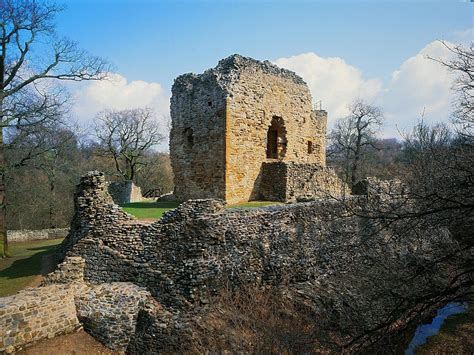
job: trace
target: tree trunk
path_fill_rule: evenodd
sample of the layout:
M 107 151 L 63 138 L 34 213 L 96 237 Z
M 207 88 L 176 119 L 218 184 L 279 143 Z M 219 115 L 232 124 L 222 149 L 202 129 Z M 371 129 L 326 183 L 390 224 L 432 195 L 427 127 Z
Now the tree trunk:
M 5 177 L 6 167 L 4 154 L 3 133 L 3 129 L 4 128 L 0 127 L 0 238 L 3 242 L 3 247 L 0 254 L 0 257 L 4 257 L 8 256 L 8 245 L 6 225 L 6 208 Z
M 54 220 L 54 183 L 52 182 L 50 182 L 50 192 L 49 211 L 49 228 L 55 228 L 53 220 Z
M 351 182 L 351 186 L 354 186 L 357 181 L 357 177 L 359 165 L 360 155 L 360 139 L 359 137 L 356 143 L 356 146 L 353 163 L 352 167 Z

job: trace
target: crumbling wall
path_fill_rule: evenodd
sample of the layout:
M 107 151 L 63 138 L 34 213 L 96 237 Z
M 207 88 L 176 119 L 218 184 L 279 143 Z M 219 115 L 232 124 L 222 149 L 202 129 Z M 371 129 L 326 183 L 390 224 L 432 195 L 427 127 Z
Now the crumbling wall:
M 52 285 L 44 287 L 24 290 L 13 296 L 0 298 L 0 353 L 4 351 L 11 353 L 25 345 L 41 339 L 50 338 L 60 334 L 72 332 L 80 327 L 76 314 L 74 299 L 74 289 L 67 285 Z
M 233 80 L 228 88 L 229 96 L 227 111 L 227 125 L 226 190 L 226 202 L 233 203 L 256 199 L 259 193 L 255 187 L 258 183 L 258 178 L 262 163 L 273 159 L 267 157 L 267 134 L 274 118 L 278 119 L 284 132 L 281 137 L 281 143 L 284 153 L 278 160 L 311 163 L 318 165 L 325 166 L 325 141 L 327 114 L 325 111 L 313 111 L 311 95 L 307 85 L 301 78 L 291 71 L 277 67 L 269 62 L 261 62 L 248 58 L 233 56 L 220 62 L 218 67 L 221 71 L 230 66 L 237 74 L 238 80 Z
M 177 199 L 181 201 L 194 198 L 205 198 L 209 197 L 224 198 L 225 190 L 225 126 L 226 94 L 219 84 L 219 74 L 213 71 L 207 71 L 201 75 L 187 74 L 179 76 L 175 81 L 172 89 L 171 108 L 172 126 L 170 134 L 170 155 L 174 178 L 175 189 L 174 194 Z
M 339 199 L 350 194 L 349 187 L 340 180 L 333 169 L 323 166 L 307 163 L 283 162 L 268 162 L 262 164 L 261 173 L 258 187 L 259 195 L 256 197 L 261 200 L 265 200 L 287 202 L 297 202 L 311 201 L 320 198 L 334 198 Z
M 170 137 L 170 152 L 175 182 L 175 195 L 178 200 L 205 198 L 218 198 L 233 203 L 255 199 L 259 192 L 256 188 L 262 163 L 274 158 L 267 155 L 270 126 L 277 121 L 280 134 L 277 144 L 282 156 L 274 157 L 278 160 L 308 163 L 325 166 L 325 141 L 327 114 L 324 110 L 313 110 L 310 92 L 305 82 L 293 72 L 278 67 L 267 61 L 263 62 L 237 55 L 233 55 L 220 61 L 215 68 L 207 70 L 202 75 L 188 74 L 177 77 L 172 89 L 171 108 L 172 127 Z
M 149 292 L 131 283 L 106 283 L 98 285 L 92 285 L 87 288 L 85 292 L 77 293 L 76 298 L 77 316 L 83 325 L 85 330 L 106 346 L 115 350 L 125 351 L 131 338 L 135 332 L 139 311 L 144 308 L 146 303 L 151 299 Z
M 46 276 L 41 287 L 26 289 L 13 296 L 0 298 L 0 352 L 5 351 L 11 353 L 36 341 L 72 332 L 83 327 L 89 333 L 108 347 L 117 351 L 125 351 L 134 336 L 138 318 L 140 312 L 151 312 L 159 318 L 162 311 L 164 318 L 168 313 L 151 296 L 147 290 L 129 282 L 122 282 L 104 283 L 97 285 L 84 282 L 84 272 L 85 260 L 79 257 L 67 257 L 54 272 Z
M 76 329 L 80 321 L 86 330 L 112 349 L 132 353 L 185 352 L 193 341 L 191 324 L 199 321 L 213 295 L 224 289 L 236 290 L 243 285 L 279 287 L 286 297 L 304 307 L 309 307 L 321 329 L 342 341 L 341 349 L 378 339 L 377 331 L 395 332 L 401 328 L 401 321 L 419 314 L 417 299 L 446 290 L 453 266 L 440 263 L 443 256 L 458 249 L 446 230 L 418 223 L 406 230 L 406 225 L 391 221 L 387 223 L 360 217 L 367 203 L 385 203 L 396 185 L 369 179 L 368 196 L 347 199 L 344 203 L 330 199 L 254 209 L 226 209 L 223 201 L 207 199 L 186 202 L 154 224 L 140 224 L 112 203 L 103 174 L 92 172 L 82 178 L 75 196 L 76 211 L 70 232 L 62 246 L 64 261 L 55 272 L 47 276 L 43 287 L 22 292 L 15 296 L 0 299 L 0 350 L 13 351 L 30 342 Z M 400 300 L 408 303 L 400 310 Z M 377 197 L 385 192 L 383 200 Z
M 82 222 L 76 222 L 77 227 L 65 241 L 65 255 L 82 256 L 86 262 L 84 272 L 86 280 L 96 283 L 122 281 L 131 281 L 148 289 L 161 304 L 181 309 L 194 304 L 205 304 L 211 295 L 228 286 L 237 287 L 242 284 L 291 285 L 302 284 L 317 290 L 322 312 L 328 302 L 343 302 L 340 311 L 345 323 L 351 324 L 344 312 L 361 321 L 362 328 L 374 326 L 396 306 L 393 299 L 385 293 L 387 282 L 400 292 L 413 292 L 406 280 L 417 267 L 417 262 L 424 264 L 455 246 L 446 231 L 430 230 L 429 226 L 413 226 L 413 232 L 402 231 L 397 222 L 381 227 L 378 222 L 359 217 L 357 213 L 366 204 L 366 197 L 351 198 L 343 203 L 330 199 L 254 209 L 226 209 L 222 200 L 198 200 L 185 202 L 178 208 L 165 214 L 161 220 L 149 225 L 140 224 L 123 218 L 122 212 L 110 208 L 105 197 L 91 197 L 107 193 L 102 187 L 103 175 L 91 174 L 81 182 L 79 197 L 90 202 L 85 211 L 82 206 L 77 213 Z M 443 276 L 437 280 L 417 281 L 417 290 L 441 288 Z
M 110 194 L 114 202 L 119 205 L 122 205 L 126 203 L 146 201 L 147 199 L 143 197 L 141 192 L 141 188 L 137 186 L 131 181 L 123 181 L 121 182 L 111 182 L 108 187 L 109 194 Z

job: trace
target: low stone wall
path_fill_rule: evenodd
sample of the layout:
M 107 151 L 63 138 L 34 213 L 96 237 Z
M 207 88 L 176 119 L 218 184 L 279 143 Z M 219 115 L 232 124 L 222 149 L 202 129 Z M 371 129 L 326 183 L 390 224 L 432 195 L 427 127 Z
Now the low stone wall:
M 77 295 L 76 300 L 77 314 L 79 319 L 84 326 L 85 330 L 106 346 L 117 351 L 124 351 L 127 349 L 130 339 L 135 332 L 136 325 L 139 311 L 148 303 L 151 298 L 150 294 L 146 290 L 131 283 L 120 283 L 116 282 L 90 286 L 86 291 Z
M 56 229 L 51 229 L 29 230 L 25 229 L 19 230 L 8 230 L 7 232 L 8 242 L 23 242 L 37 240 L 42 240 L 62 238 L 66 237 L 69 231 L 69 228 L 54 228 Z
M 74 331 L 80 327 L 76 312 L 74 300 L 74 288 L 69 285 L 50 285 L 44 287 L 24 290 L 13 296 L 0 298 L 0 354 L 4 351 L 10 353 L 23 346 L 35 341 Z
M 268 162 L 262 164 L 259 190 L 260 194 L 259 199 L 265 200 L 287 202 L 294 202 L 311 201 L 320 198 L 328 198 L 326 197 L 338 198 L 350 193 L 348 186 L 341 181 L 336 174 L 333 169 L 315 164 L 305 163 L 283 162 Z
M 9 353 L 14 352 L 34 342 L 61 334 L 69 333 L 82 327 L 109 348 L 122 352 L 126 350 L 130 341 L 134 336 L 138 318 L 140 312 L 151 312 L 159 318 L 159 313 L 170 314 L 163 311 L 161 306 L 153 299 L 148 291 L 131 283 L 124 282 L 104 283 L 96 286 L 83 281 L 85 260 L 79 257 L 68 257 L 54 272 L 46 276 L 41 287 L 24 290 L 13 296 L 0 298 L 0 354 L 4 351 Z

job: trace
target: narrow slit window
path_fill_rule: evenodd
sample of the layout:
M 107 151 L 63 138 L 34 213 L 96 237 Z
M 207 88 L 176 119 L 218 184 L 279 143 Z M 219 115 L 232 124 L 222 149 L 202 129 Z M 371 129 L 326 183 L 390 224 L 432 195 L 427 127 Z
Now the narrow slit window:
M 189 149 L 193 148 L 194 144 L 194 139 L 193 132 L 192 128 L 186 128 L 184 131 L 184 135 L 186 147 Z

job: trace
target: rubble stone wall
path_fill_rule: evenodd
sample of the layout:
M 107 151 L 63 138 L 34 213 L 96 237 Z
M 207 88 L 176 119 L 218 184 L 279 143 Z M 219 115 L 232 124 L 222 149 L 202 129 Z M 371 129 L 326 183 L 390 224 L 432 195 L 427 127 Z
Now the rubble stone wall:
M 122 182 L 111 182 L 108 187 L 108 190 L 112 198 L 116 204 L 121 205 L 126 203 L 146 201 L 152 201 L 155 199 L 147 199 L 142 196 L 141 188 L 133 183 L 133 181 L 126 181 Z
M 52 285 L 44 287 L 28 289 L 21 291 L 17 294 L 9 297 L 0 298 L 0 354 L 4 351 L 11 352 L 29 343 L 39 340 L 53 337 L 57 335 L 71 332 L 80 327 L 76 314 L 76 310 L 74 300 L 74 290 L 68 285 Z
M 85 260 L 79 257 L 67 257 L 54 272 L 46 276 L 41 287 L 26 289 L 13 296 L 0 298 L 0 354 L 4 351 L 9 353 L 14 352 L 36 341 L 72 332 L 82 327 L 98 340 L 111 349 L 122 352 L 126 350 L 135 332 L 139 313 L 148 310 L 159 318 L 162 307 L 153 299 L 148 291 L 132 283 L 126 282 L 115 282 L 96 285 L 84 282 L 84 272 Z M 163 312 L 164 317 L 169 313 Z
M 261 174 L 259 181 L 259 195 L 257 199 L 286 202 L 298 202 L 311 201 L 320 198 L 341 198 L 342 196 L 349 195 L 349 187 L 340 180 L 333 169 L 318 165 L 307 163 L 281 162 L 262 163 Z
M 226 93 L 220 85 L 218 74 L 210 70 L 201 75 L 187 74 L 181 76 L 176 79 L 172 88 L 171 108 L 172 126 L 170 134 L 170 155 L 174 178 L 175 189 L 174 193 L 176 198 L 181 201 L 189 199 L 214 197 L 219 198 L 224 198 L 225 188 L 225 127 Z
M 365 324 L 373 325 L 391 310 L 390 299 L 370 304 L 385 287 L 379 280 L 386 280 L 403 292 L 408 292 L 405 280 L 416 265 L 413 261 L 436 257 L 436 251 L 444 251 L 454 246 L 444 231 L 431 231 L 426 226 L 412 234 L 404 233 L 401 240 L 396 222 L 382 229 L 377 223 L 348 212 L 348 205 L 355 209 L 364 207 L 366 197 L 350 198 L 345 204 L 329 199 L 253 209 L 227 209 L 221 200 L 196 200 L 183 203 L 176 209 L 165 214 L 161 220 L 147 225 L 126 217 L 110 203 L 102 186 L 104 179 L 99 173 L 84 178 L 80 185 L 77 218 L 72 224 L 77 226 L 63 242 L 65 255 L 82 257 L 85 261 L 84 278 L 93 283 L 114 282 L 132 282 L 147 289 L 162 305 L 180 308 L 192 304 L 207 303 L 210 296 L 226 286 L 237 287 L 245 283 L 275 285 L 292 284 L 325 285 L 325 292 L 318 295 L 330 302 L 341 298 L 356 307 L 359 317 L 363 314 L 368 318 Z M 348 314 L 356 311 L 343 307 Z M 384 260 L 383 266 L 373 260 Z M 341 285 L 348 289 L 344 292 Z M 420 239 L 420 233 L 426 236 Z
M 52 239 L 63 238 L 69 233 L 69 228 L 54 228 L 52 229 L 28 230 L 27 229 L 15 230 L 8 230 L 7 232 L 8 242 L 21 242 L 37 240 L 43 240 Z
M 106 283 L 98 285 L 91 285 L 83 292 L 77 293 L 76 298 L 77 316 L 83 325 L 85 330 L 106 346 L 112 349 L 122 351 L 127 349 L 129 342 L 135 331 L 139 311 L 144 307 L 150 297 L 149 292 L 131 283 Z

